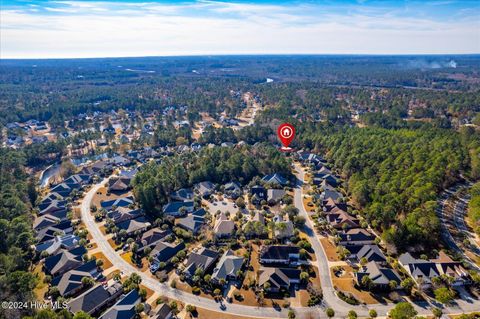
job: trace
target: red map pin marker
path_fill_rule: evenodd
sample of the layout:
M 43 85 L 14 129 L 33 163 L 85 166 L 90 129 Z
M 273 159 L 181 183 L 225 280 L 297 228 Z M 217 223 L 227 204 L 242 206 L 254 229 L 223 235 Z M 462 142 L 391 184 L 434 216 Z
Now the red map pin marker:
M 295 135 L 295 130 L 294 126 L 288 123 L 284 123 L 279 126 L 277 130 L 277 134 L 283 146 L 281 149 L 283 151 L 288 151 L 292 149 L 289 146 L 293 139 Z

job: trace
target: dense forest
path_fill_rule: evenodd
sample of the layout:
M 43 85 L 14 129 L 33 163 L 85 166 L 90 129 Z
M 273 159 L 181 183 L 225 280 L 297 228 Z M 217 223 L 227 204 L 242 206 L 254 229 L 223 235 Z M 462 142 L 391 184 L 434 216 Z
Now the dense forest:
M 435 214 L 436 197 L 439 190 L 452 184 L 458 180 L 462 172 L 473 174 L 476 179 L 479 175 L 478 158 L 471 158 L 469 152 L 478 152 L 480 148 L 479 134 L 468 130 L 457 133 L 449 130 L 430 128 L 389 130 L 382 128 L 345 128 L 318 126 L 310 125 L 303 133 L 300 138 L 303 144 L 319 151 L 326 152 L 327 156 L 340 171 L 348 181 L 348 189 L 356 206 L 363 208 L 361 212 L 373 227 L 382 230 L 384 238 L 401 250 L 418 244 L 433 245 L 438 241 L 439 221 Z M 472 164 L 477 166 L 472 169 Z
M 480 235 L 480 182 L 477 182 L 470 190 L 471 200 L 470 200 L 468 208 L 468 215 L 472 223 L 475 232 Z
M 194 156 L 189 155 L 177 155 L 163 161 L 159 164 L 151 163 L 145 165 L 135 177 L 133 182 L 135 195 L 145 210 L 153 214 L 159 211 L 162 205 L 166 203 L 171 192 L 183 187 L 189 187 L 199 182 L 208 181 L 222 184 L 235 181 L 245 184 L 249 182 L 256 176 L 261 176 L 272 173 L 280 173 L 287 177 L 291 175 L 289 162 L 277 149 L 265 144 L 259 144 L 255 146 L 244 146 L 232 148 L 225 147 L 208 149 L 204 149 Z
M 30 247 L 34 242 L 32 226 L 32 204 L 36 199 L 36 194 L 34 181 L 28 179 L 29 175 L 25 172 L 25 157 L 22 152 L 0 148 L 0 266 L 0 300 L 5 301 L 28 301 L 35 300 L 33 292 L 38 280 L 30 269 L 33 254 Z M 27 315 L 33 310 L 29 308 L 21 310 L 12 309 L 8 310 L 3 307 L 0 311 L 0 318 L 18 318 L 22 315 Z

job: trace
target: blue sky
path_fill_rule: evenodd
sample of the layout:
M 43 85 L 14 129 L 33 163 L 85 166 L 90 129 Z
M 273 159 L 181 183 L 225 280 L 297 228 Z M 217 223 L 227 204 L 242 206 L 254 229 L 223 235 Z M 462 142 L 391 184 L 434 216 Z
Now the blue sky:
M 364 0 L 326 1 L 168 1 L 56 0 L 52 1 L 2 0 L 0 18 L 0 58 L 56 58 L 79 57 L 190 55 L 217 54 L 451 54 L 480 53 L 480 1 L 451 1 L 447 0 L 429 1 L 374 1 Z

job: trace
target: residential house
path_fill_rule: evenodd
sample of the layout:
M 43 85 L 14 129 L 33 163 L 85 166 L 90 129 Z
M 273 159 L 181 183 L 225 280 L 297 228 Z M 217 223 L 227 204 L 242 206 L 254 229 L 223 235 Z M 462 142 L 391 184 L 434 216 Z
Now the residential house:
M 131 164 L 131 160 L 123 156 L 118 155 L 113 157 L 108 161 L 113 165 L 116 166 L 126 166 L 130 164 Z
M 112 286 L 106 287 L 103 285 L 97 285 L 91 288 L 76 298 L 67 303 L 67 307 L 71 313 L 76 313 L 82 311 L 90 315 L 98 313 L 105 307 L 119 297 L 123 291 L 122 283 L 116 282 Z
M 428 260 L 417 259 L 413 257 L 410 253 L 405 253 L 399 256 L 398 262 L 407 272 L 413 279 L 421 289 L 426 289 L 431 287 L 432 283 L 432 279 L 435 277 L 439 277 L 440 275 L 435 263 Z
M 189 188 L 182 188 L 170 194 L 170 199 L 173 201 L 178 201 L 182 202 L 191 201 L 193 200 L 194 196 L 193 190 Z
M 52 214 L 55 212 L 60 211 L 65 211 L 67 210 L 66 206 L 68 201 L 64 200 L 59 200 L 55 199 L 55 200 L 48 201 L 38 206 L 39 210 L 39 215 Z
M 325 217 L 330 226 L 338 230 L 343 229 L 347 229 L 356 228 L 360 227 L 358 218 L 351 215 L 345 211 L 335 206 L 330 212 L 326 213 Z
M 197 143 L 193 142 L 195 143 L 190 144 L 192 145 L 190 146 L 192 151 L 197 151 L 201 150 L 202 146 L 201 144 Z
M 327 189 L 320 194 L 320 200 L 325 201 L 326 201 L 331 198 L 333 200 L 336 202 L 337 202 L 342 199 L 343 199 L 343 195 L 339 192 L 335 190 Z
M 184 249 L 185 249 L 185 245 L 183 241 L 178 243 L 170 243 L 162 241 L 159 241 L 152 250 L 150 254 L 154 259 L 157 263 L 163 262 L 168 263 L 172 257 L 173 257 L 180 251 Z
M 74 189 L 78 189 L 77 190 L 81 188 L 81 185 L 77 183 L 76 184 L 72 184 L 60 183 L 51 188 L 51 192 L 55 192 L 62 196 L 63 198 L 67 197 L 72 193 Z
M 250 188 L 250 201 L 254 204 L 256 205 L 261 203 L 264 199 L 266 202 L 267 198 L 267 193 L 264 187 L 262 186 L 256 185 Z
M 229 238 L 234 233 L 235 229 L 235 223 L 226 216 L 225 212 L 221 212 L 217 218 L 215 223 L 214 230 L 216 238 Z
M 418 259 L 414 258 L 410 253 L 405 253 L 400 256 L 398 260 L 400 265 L 402 266 L 413 279 L 421 289 L 426 289 L 431 287 L 433 278 L 443 275 L 448 275 L 454 278 L 453 286 L 462 286 L 470 283 L 469 273 L 464 269 L 460 262 L 455 262 L 443 252 L 441 252 L 437 259 L 428 260 Z
M 296 266 L 298 263 L 300 257 L 299 252 L 300 254 L 300 248 L 296 246 L 284 245 L 271 245 L 267 246 L 263 246 L 261 250 L 259 255 L 259 259 L 260 263 L 265 264 L 282 264 Z
M 336 188 L 339 184 L 338 178 L 328 172 L 327 174 L 321 173 L 317 173 L 313 175 L 312 184 L 318 186 L 324 190 L 328 189 L 332 190 Z
M 192 201 L 187 201 L 183 202 L 177 201 L 179 202 L 171 202 L 163 206 L 163 213 L 167 215 L 174 216 L 182 216 L 188 213 L 189 213 L 193 212 L 194 208 L 194 202 Z
M 63 250 L 59 253 L 55 255 L 46 258 L 44 264 L 44 269 L 46 273 L 53 276 L 57 276 L 62 274 L 81 265 L 83 263 L 82 260 L 83 255 L 86 254 L 86 249 L 82 246 L 80 246 L 71 250 Z
M 155 314 L 150 318 L 154 319 L 173 319 L 174 317 L 171 309 L 167 303 L 164 303 L 159 306 L 158 310 L 156 310 Z
M 215 185 L 211 182 L 209 181 L 206 181 L 198 183 L 194 186 L 195 191 L 202 197 L 205 198 L 207 198 L 214 193 L 215 189 Z
M 348 246 L 347 248 L 351 254 L 347 257 L 359 263 L 364 257 L 367 262 L 373 261 L 378 263 L 385 264 L 386 262 L 386 258 L 382 251 L 377 245 L 373 244 L 374 245 L 358 245 Z
M 99 319 L 133 319 L 136 315 L 135 306 L 141 302 L 141 297 L 136 289 L 132 289 L 131 291 L 124 295 L 120 297 L 120 300 L 116 303 L 103 314 Z
M 348 208 L 348 205 L 344 203 L 339 203 L 332 199 L 333 198 L 329 198 L 321 203 L 323 207 L 322 206 L 323 211 L 327 213 L 330 212 L 338 210 L 341 210 L 347 212 Z
M 175 225 L 193 233 L 193 234 L 197 234 L 205 223 L 205 217 L 206 211 L 202 208 L 198 210 L 197 210 L 185 217 L 180 218 L 175 221 Z
M 401 279 L 398 273 L 394 270 L 390 268 L 387 268 L 378 263 L 374 261 L 371 261 L 368 263 L 357 272 L 354 274 L 354 278 L 357 284 L 361 285 L 363 277 L 368 276 L 371 280 L 372 283 L 375 288 L 385 289 L 390 287 L 391 289 L 390 283 L 395 281 L 396 285 L 396 289 L 400 287 Z
M 246 237 L 249 238 L 266 236 L 267 234 L 267 229 L 265 226 L 265 219 L 264 215 L 260 211 L 256 211 L 254 216 L 252 217 L 250 221 L 246 222 L 242 227 Z
M 284 217 L 280 214 L 276 214 L 273 219 L 275 223 L 274 233 L 276 238 L 281 239 L 291 238 L 294 234 L 295 229 L 293 224 L 289 219 L 288 215 L 285 216 L 285 220 Z
M 60 236 L 55 236 L 53 239 L 45 241 L 36 245 L 35 248 L 36 253 L 41 253 L 44 251 L 49 255 L 53 255 L 57 253 L 63 249 L 69 250 L 74 248 L 77 246 L 80 239 L 79 237 L 72 234 Z
M 79 185 L 84 186 L 91 183 L 92 179 L 90 175 L 86 174 L 74 174 L 76 175 L 72 175 L 62 182 L 68 185 Z
M 219 256 L 218 252 L 202 247 L 198 252 L 194 252 L 190 254 L 185 266 L 184 273 L 187 278 L 193 277 L 197 269 L 202 269 L 203 273 L 207 273 L 214 268 L 213 267 Z
M 61 235 L 65 235 L 69 234 L 73 232 L 73 228 L 72 224 L 70 220 L 65 220 L 65 221 L 43 228 L 39 231 L 37 233 L 35 237 L 37 241 L 37 243 L 42 243 L 46 241 L 54 239 L 56 236 Z
M 127 234 L 128 235 L 129 235 L 138 231 L 139 232 L 145 231 L 147 228 L 151 226 L 151 225 L 144 216 L 140 216 L 133 219 L 126 220 L 118 223 L 116 225 L 120 231 L 125 230 Z
M 153 228 L 143 233 L 141 237 L 138 242 L 139 247 L 139 251 L 143 251 L 146 247 L 153 247 L 158 243 L 163 240 L 168 236 L 172 234 L 172 233 L 169 229 L 165 230 L 163 230 L 157 227 L 158 228 Z
M 284 178 L 281 174 L 275 173 L 276 174 L 272 174 L 264 176 L 262 179 L 265 183 L 281 186 L 285 186 L 288 184 L 288 180 Z
M 45 215 L 37 217 L 35 219 L 33 223 L 33 229 L 37 232 L 44 228 L 58 224 L 61 220 L 61 219 L 50 214 L 45 214 Z M 65 210 L 65 214 L 66 216 L 66 212 Z
M 42 199 L 38 206 L 40 211 L 41 210 L 42 210 L 49 206 L 49 205 L 52 201 L 56 200 L 60 201 L 64 199 L 61 195 L 55 192 L 51 192 Z
M 125 207 L 129 207 L 130 205 L 134 205 L 134 201 L 133 196 L 127 196 L 129 197 L 124 197 L 110 200 L 104 201 L 101 202 L 101 207 L 106 210 L 109 211 L 113 209 L 111 208 Z
M 463 267 L 461 262 L 455 261 L 451 259 L 448 255 L 446 255 L 444 251 L 440 251 L 439 256 L 431 261 L 436 264 L 438 271 L 441 275 L 447 275 L 453 278 L 452 286 L 462 286 L 471 283 L 471 279 L 469 274 L 467 270 Z
M 317 167 L 324 164 L 326 161 L 320 156 L 316 154 L 304 152 L 300 152 L 299 155 L 299 160 L 303 162 L 304 163 L 312 164 Z
M 114 210 L 110 211 L 107 213 L 107 217 L 110 219 L 116 224 L 139 217 L 143 215 L 143 212 L 139 209 L 132 209 L 128 207 L 119 207 Z
M 286 193 L 286 191 L 282 189 L 268 189 L 267 192 L 267 200 L 270 205 L 274 205 L 280 203 L 285 195 Z
M 104 174 L 112 169 L 112 165 L 109 162 L 102 160 L 96 162 L 90 166 L 83 167 L 81 171 L 80 170 L 80 174 L 87 174 L 92 176 L 94 175 L 99 176 L 103 176 Z
M 365 245 L 374 244 L 375 236 L 370 233 L 366 230 L 361 228 L 356 228 L 352 229 L 348 229 L 338 234 L 340 238 L 339 244 L 344 246 L 357 245 Z
M 225 197 L 233 199 L 235 199 L 241 196 L 242 194 L 242 190 L 240 184 L 237 182 L 230 182 L 224 185 L 224 193 Z
M 85 277 L 95 279 L 97 279 L 100 275 L 97 269 L 96 260 L 92 260 L 88 262 L 79 266 L 74 269 L 68 271 L 62 275 L 56 277 L 51 280 L 51 285 L 57 287 L 61 296 L 66 297 L 72 296 L 80 291 L 84 287 L 81 280 Z
M 317 177 L 321 178 L 327 175 L 331 175 L 332 173 L 332 172 L 329 167 L 328 167 L 325 165 L 321 165 L 318 169 L 314 176 Z
M 252 219 L 253 222 L 259 222 L 264 225 L 265 225 L 265 217 L 263 213 L 259 211 L 256 211 L 254 217 Z
M 224 281 L 226 282 L 230 280 L 235 280 L 239 271 L 241 270 L 244 261 L 242 257 L 235 256 L 232 250 L 228 249 L 222 256 L 213 271 L 212 277 L 211 277 L 213 281 L 219 282 Z
M 130 189 L 131 187 L 130 183 L 132 179 L 127 177 L 113 177 L 108 180 L 108 191 L 111 192 L 124 192 Z
M 300 283 L 300 276 L 301 270 L 297 269 L 287 268 L 265 267 L 267 268 L 261 268 L 258 283 L 259 286 L 264 286 L 268 282 L 270 287 L 267 290 L 268 292 L 273 293 L 277 293 L 282 290 L 288 290 L 292 287 L 290 286 Z

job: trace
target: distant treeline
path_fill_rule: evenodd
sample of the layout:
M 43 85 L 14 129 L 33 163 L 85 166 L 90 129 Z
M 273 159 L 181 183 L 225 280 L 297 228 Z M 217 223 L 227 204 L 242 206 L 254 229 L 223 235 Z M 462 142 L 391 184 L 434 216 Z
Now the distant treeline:
M 431 101 L 433 105 L 427 107 L 426 115 L 430 116 L 432 112 L 463 112 L 472 108 L 478 110 L 478 82 L 480 67 L 480 55 L 464 56 L 239 56 L 205 57 L 139 58 L 53 60 L 2 60 L 0 67 L 0 123 L 32 119 L 49 120 L 60 126 L 67 116 L 88 111 L 107 111 L 114 109 L 158 110 L 167 105 L 188 105 L 193 112 L 209 112 L 216 115 L 224 111 L 234 117 L 243 107 L 241 99 L 230 96 L 231 90 L 260 92 L 269 103 L 284 99 L 286 103 L 294 103 L 301 100 L 310 113 L 316 108 L 323 108 L 327 117 L 334 118 L 342 114 L 340 106 L 345 103 L 338 100 L 336 94 L 351 93 L 355 96 L 351 102 L 379 110 L 395 108 L 401 114 L 412 95 L 422 101 Z M 390 90 L 383 98 L 370 100 L 373 90 L 380 90 L 383 86 Z M 266 77 L 274 79 L 273 83 L 265 83 Z M 476 92 L 474 97 L 465 92 Z M 417 88 L 431 89 L 426 91 Z

